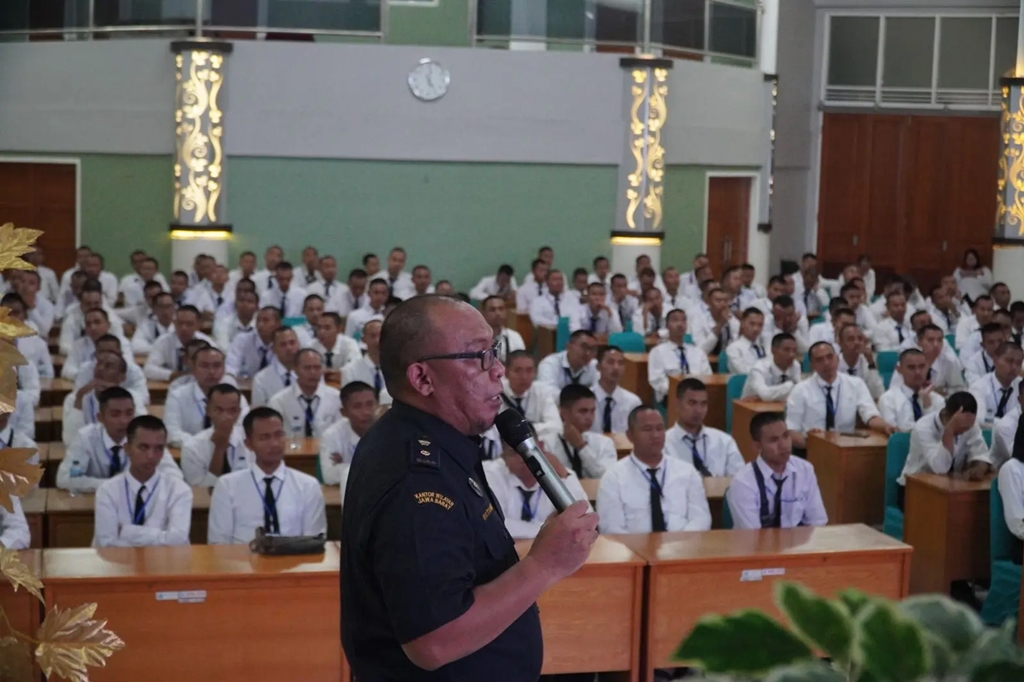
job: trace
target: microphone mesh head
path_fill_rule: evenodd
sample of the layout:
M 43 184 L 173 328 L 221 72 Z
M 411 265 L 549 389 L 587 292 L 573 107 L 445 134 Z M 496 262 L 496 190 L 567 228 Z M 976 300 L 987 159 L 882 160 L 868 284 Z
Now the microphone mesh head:
M 502 439 L 511 446 L 515 448 L 525 441 L 533 436 L 532 430 L 529 423 L 526 420 L 517 410 L 511 409 L 507 409 L 498 414 L 495 420 L 495 424 Z

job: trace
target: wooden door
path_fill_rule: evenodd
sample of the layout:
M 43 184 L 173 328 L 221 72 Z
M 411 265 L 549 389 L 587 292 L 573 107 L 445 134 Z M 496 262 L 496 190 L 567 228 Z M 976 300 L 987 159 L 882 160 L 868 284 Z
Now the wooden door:
M 707 216 L 707 254 L 714 276 L 719 278 L 727 267 L 743 264 L 747 258 L 747 241 L 750 222 L 750 206 L 752 182 L 751 177 L 710 177 L 708 183 Z
M 17 226 L 44 230 L 44 234 L 36 241 L 45 251 L 45 263 L 59 275 L 74 265 L 76 242 L 76 165 L 60 163 L 29 163 L 0 161 L 0 224 L 12 222 Z

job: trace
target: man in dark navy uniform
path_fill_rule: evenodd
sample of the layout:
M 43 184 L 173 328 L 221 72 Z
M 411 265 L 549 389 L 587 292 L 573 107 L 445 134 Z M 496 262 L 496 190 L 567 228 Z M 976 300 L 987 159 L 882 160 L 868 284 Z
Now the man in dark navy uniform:
M 386 318 L 381 335 L 381 368 L 394 405 L 361 440 L 355 453 L 345 496 L 341 547 L 342 641 L 357 682 L 453 681 L 536 682 L 544 655 L 536 600 L 545 589 L 579 569 L 597 536 L 597 517 L 583 500 L 550 519 L 538 535 L 528 555 L 520 562 L 480 463 L 477 437 L 491 426 L 501 404 L 503 366 L 497 360 L 491 327 L 472 306 L 444 296 L 423 296 L 405 301 Z

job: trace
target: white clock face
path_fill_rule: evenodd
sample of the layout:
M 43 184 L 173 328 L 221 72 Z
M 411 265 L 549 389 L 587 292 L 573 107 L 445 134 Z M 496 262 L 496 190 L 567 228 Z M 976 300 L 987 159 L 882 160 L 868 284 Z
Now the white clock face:
M 410 73 L 408 77 L 408 82 L 410 89 L 414 96 L 423 101 L 436 101 L 446 94 L 450 80 L 450 72 L 438 63 L 429 59 L 422 59 Z

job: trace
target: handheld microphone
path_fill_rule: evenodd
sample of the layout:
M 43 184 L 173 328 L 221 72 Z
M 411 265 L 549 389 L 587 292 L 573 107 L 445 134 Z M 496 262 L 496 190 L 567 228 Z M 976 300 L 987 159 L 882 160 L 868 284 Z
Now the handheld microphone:
M 559 514 L 576 501 L 534 440 L 532 430 L 529 424 L 518 410 L 511 408 L 498 413 L 495 424 L 502 439 L 518 452 L 546 495 L 553 504 Z

